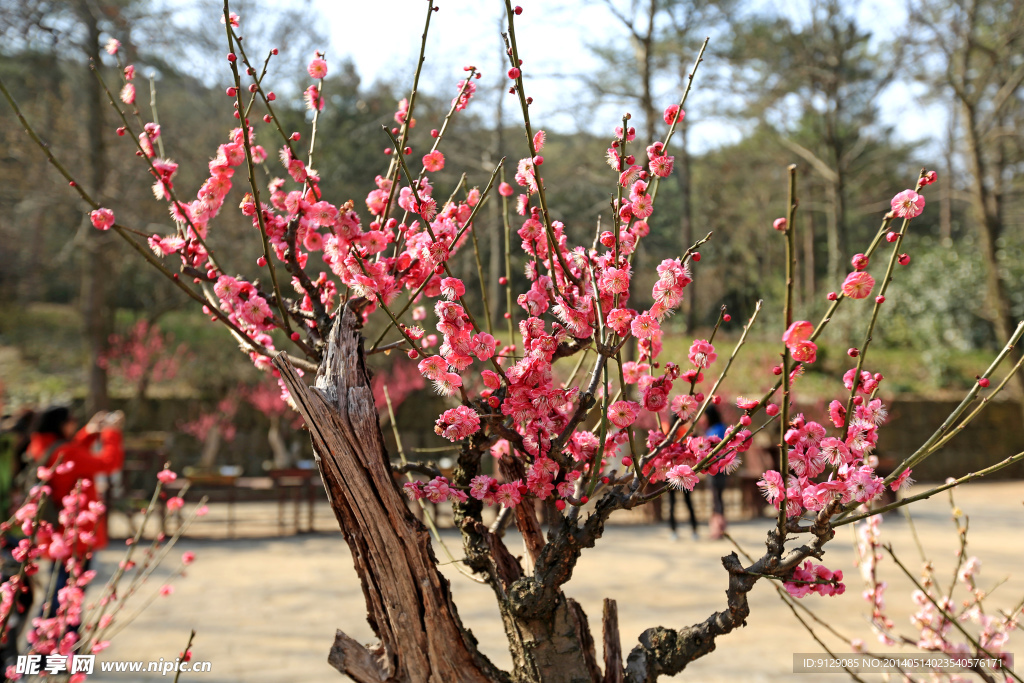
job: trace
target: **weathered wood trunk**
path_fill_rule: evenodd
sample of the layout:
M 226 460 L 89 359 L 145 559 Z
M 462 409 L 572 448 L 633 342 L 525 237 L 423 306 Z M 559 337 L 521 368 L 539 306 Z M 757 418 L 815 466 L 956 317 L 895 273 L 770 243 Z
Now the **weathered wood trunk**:
M 502 673 L 477 651 L 472 635 L 463 627 L 452 599 L 448 582 L 437 568 L 428 532 L 412 515 L 392 477 L 379 425 L 354 312 L 347 308 L 332 330 L 327 351 L 313 387 L 307 387 L 283 353 L 275 361 L 299 411 L 307 423 L 327 493 L 363 584 L 369 623 L 381 641 L 370 650 L 339 631 L 328 661 L 358 683 L 407 682 L 411 683 L 488 682 L 503 679 Z
M 307 386 L 283 353 L 274 361 L 308 427 L 326 490 L 362 582 L 370 624 L 380 642 L 367 648 L 339 630 L 328 660 L 333 666 L 359 683 L 407 682 L 596 683 L 605 680 L 596 661 L 594 643 L 584 611 L 556 587 L 544 587 L 526 573 L 497 536 L 492 535 L 475 519 L 466 518 L 465 538 L 480 540 L 489 570 L 480 570 L 495 590 L 514 665 L 512 674 L 500 670 L 478 651 L 475 639 L 460 621 L 447 579 L 439 572 L 427 529 L 412 515 L 393 476 L 383 442 L 365 361 L 357 315 L 348 307 L 333 326 L 325 356 L 312 388 Z M 528 551 L 539 554 L 543 538 L 533 515 L 527 535 L 534 540 Z

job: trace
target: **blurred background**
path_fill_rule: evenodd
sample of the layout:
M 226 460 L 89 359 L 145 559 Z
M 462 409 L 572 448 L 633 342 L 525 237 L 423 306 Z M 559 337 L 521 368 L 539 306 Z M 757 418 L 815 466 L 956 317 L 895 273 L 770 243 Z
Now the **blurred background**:
M 897 400 L 893 418 L 919 422 L 922 431 L 971 385 L 1024 313 L 1024 231 L 1019 170 L 1024 159 L 1024 0 L 807 1 L 783 3 L 686 0 L 520 1 L 525 11 L 515 20 L 534 127 L 548 131 L 544 175 L 553 217 L 564 222 L 573 241 L 590 245 L 599 216 L 607 225 L 616 176 L 604 162 L 605 150 L 626 111 L 643 145 L 665 134 L 662 110 L 679 98 L 703 38 L 711 37 L 680 132 L 670 144 L 676 169 L 661 189 L 650 233 L 635 258 L 636 308 L 645 307 L 656 265 L 713 230 L 680 314 L 668 321 L 665 358 L 682 357 L 692 338 L 706 336 L 725 303 L 734 321 L 722 329 L 719 353 L 727 352 L 758 299 L 768 302 L 749 347 L 730 374 L 726 395 L 756 394 L 771 384 L 781 318 L 783 243 L 769 226 L 784 211 L 787 164 L 799 165 L 797 317 L 816 321 L 849 268 L 849 257 L 868 246 L 894 194 L 913 185 L 922 166 L 939 172 L 907 245 L 913 263 L 898 272 L 869 364 L 887 376 L 882 393 Z M 252 475 L 309 461 L 308 441 L 280 399 L 274 381 L 259 374 L 230 338 L 113 234 L 93 230 L 84 205 L 32 145 L 5 104 L 0 111 L 0 361 L 5 411 L 69 400 L 84 411 L 125 408 L 131 433 L 160 435 L 157 447 L 177 466 L 228 467 Z M 150 0 L 0 0 L 0 74 L 37 130 L 73 173 L 125 224 L 147 233 L 165 233 L 171 225 L 164 202 L 154 201 L 147 172 L 88 67 L 93 60 L 109 83 L 119 83 L 114 60 L 101 49 L 110 37 L 121 41 L 123 60 L 136 66 L 139 108 L 145 121 L 159 117 L 167 156 L 180 164 L 177 192 L 190 197 L 206 176 L 207 163 L 233 126 L 221 5 Z M 278 47 L 268 77 L 287 128 L 308 134 L 311 114 L 302 103 L 306 65 L 316 50 L 325 50 L 330 67 L 317 136 L 316 164 L 326 197 L 338 205 L 351 198 L 359 211 L 387 161 L 381 124 L 392 125 L 398 102 L 409 94 L 426 11 L 423 0 L 312 2 L 233 2 L 252 59 Z M 438 196 L 447 196 L 463 171 L 481 190 L 498 159 L 527 156 L 517 99 L 507 93 L 500 2 L 442 0 L 431 24 L 411 146 L 425 151 L 470 63 L 484 72 L 470 108 L 457 116 L 442 148 L 449 162 L 435 178 Z M 411 360 L 374 356 L 378 394 L 387 383 L 407 450 L 445 446 L 430 430 L 443 400 L 403 401 L 423 384 Z M 817 362 L 800 384 L 810 406 L 831 398 L 863 332 L 846 310 L 829 329 Z M 259 246 L 241 212 L 224 211 L 210 237 L 238 275 L 254 276 Z M 1001 457 L 1020 450 L 1019 407 L 983 424 L 951 463 L 967 472 L 963 457 Z M 503 301 L 504 250 L 498 204 L 491 201 L 476 223 L 490 300 Z M 454 265 L 476 291 L 476 264 L 464 253 Z M 259 127 L 257 140 L 271 151 L 279 147 L 271 127 Z M 283 174 L 271 152 L 264 180 Z M 513 280 L 524 280 L 513 244 Z M 1006 396 L 1020 398 L 1022 384 L 1013 382 Z M 493 306 L 497 331 L 504 306 Z

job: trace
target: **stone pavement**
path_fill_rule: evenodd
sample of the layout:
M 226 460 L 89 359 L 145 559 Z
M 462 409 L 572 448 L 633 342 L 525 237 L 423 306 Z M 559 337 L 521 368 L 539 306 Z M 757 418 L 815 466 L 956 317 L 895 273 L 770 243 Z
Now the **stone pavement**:
M 158 598 L 98 656 L 99 661 L 174 659 L 184 646 L 191 628 L 197 630 L 193 657 L 212 663 L 212 672 L 182 675 L 180 680 L 201 683 L 319 682 L 344 680 L 325 662 L 336 627 L 367 643 L 373 638 L 365 619 L 364 600 L 347 548 L 324 508 L 318 511 L 318 535 L 229 540 L 185 539 L 170 557 L 192 550 L 197 558 L 171 596 Z M 677 627 L 702 620 L 725 605 L 726 577 L 719 558 L 733 549 L 729 542 L 702 539 L 670 541 L 665 527 L 611 523 L 596 547 L 585 552 L 565 593 L 578 600 L 599 632 L 602 599 L 607 595 L 618 600 L 621 636 L 626 652 L 642 630 L 657 625 Z M 764 580 L 750 594 L 751 612 L 747 626 L 719 640 L 718 649 L 672 680 L 816 683 L 845 680 L 845 675 L 793 674 L 793 653 L 821 653 L 820 649 Z M 1024 535 L 1024 482 L 968 485 L 957 493 L 957 503 L 971 519 L 968 552 L 983 560 L 979 584 L 988 588 L 1005 579 L 986 606 L 1010 610 L 1024 598 Z M 828 567 L 844 571 L 848 591 L 841 597 L 808 596 L 803 602 L 843 634 L 863 638 L 873 650 L 879 649 L 867 625 L 867 604 L 861 599 L 862 579 L 853 564 L 852 529 L 842 526 L 824 558 Z M 450 580 L 460 615 L 481 643 L 483 651 L 503 668 L 510 663 L 491 590 L 464 577 L 450 565 L 442 568 Z M 946 494 L 911 506 L 917 533 L 942 577 L 951 576 L 957 542 Z M 889 582 L 888 605 L 898 630 L 913 635 L 907 617 L 913 610 L 908 582 L 892 563 L 885 560 L 881 578 Z M 905 518 L 890 514 L 882 525 L 884 540 L 891 541 L 905 564 L 916 569 L 921 564 Z M 760 553 L 771 519 L 730 524 L 730 534 L 751 553 Z M 173 676 L 107 673 L 88 677 L 90 681 L 152 682 L 173 680 Z M 99 553 L 97 586 L 103 585 L 122 553 L 114 548 Z M 156 591 L 177 562 L 170 562 L 152 578 L 141 599 Z M 275 509 L 243 508 L 239 518 L 257 521 L 261 511 L 271 528 Z M 442 534 L 454 554 L 460 555 L 458 534 L 449 528 Z M 1013 634 L 1010 650 L 1024 654 L 1024 635 Z M 837 653 L 850 649 L 826 637 Z

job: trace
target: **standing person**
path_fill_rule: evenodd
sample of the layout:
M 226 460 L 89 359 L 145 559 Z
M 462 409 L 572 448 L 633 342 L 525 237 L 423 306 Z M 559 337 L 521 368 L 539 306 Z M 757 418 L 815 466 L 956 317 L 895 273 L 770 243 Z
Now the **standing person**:
M 691 497 L 691 492 L 685 489 L 678 491 L 673 487 L 669 487 L 668 494 L 668 519 L 670 530 L 670 537 L 674 540 L 678 540 L 677 522 L 675 517 L 676 499 L 677 493 L 682 493 L 683 501 L 688 511 L 692 537 L 695 541 L 699 538 L 697 527 L 697 521 Z
M 710 538 L 719 540 L 724 535 L 726 528 L 726 521 L 724 515 L 724 503 L 723 494 L 728 482 L 728 476 L 726 472 L 720 471 L 711 476 L 713 510 L 709 524 L 710 530 Z M 720 439 L 725 437 L 726 427 L 717 408 L 713 405 L 709 405 L 706 409 L 703 416 L 706 421 L 704 433 L 705 438 L 716 437 Z
M 678 491 L 673 487 L 669 487 L 668 492 L 668 520 L 670 531 L 670 536 L 672 540 L 678 540 L 677 522 L 675 513 L 676 509 L 676 497 L 677 493 L 682 493 L 683 501 L 689 513 L 689 522 L 691 529 L 691 534 L 694 540 L 698 539 L 698 525 L 690 491 L 685 489 Z M 662 424 L 662 431 L 666 431 L 669 427 L 668 423 L 666 418 L 660 418 L 664 420 Z M 681 437 L 684 430 L 681 426 L 675 438 Z
M 124 413 L 97 413 L 80 431 L 69 409 L 61 405 L 46 409 L 39 417 L 28 450 L 29 466 L 54 468 L 48 483 L 56 510 L 61 510 L 63 498 L 72 493 L 79 484 L 87 508 L 90 503 L 98 502 L 94 478 L 97 474 L 112 473 L 122 468 L 124 458 L 121 429 L 124 422 Z M 54 592 L 49 605 L 44 604 L 43 618 L 51 618 L 57 614 L 58 593 L 68 582 L 68 563 L 72 556 L 76 561 L 76 575 L 89 569 L 93 551 L 107 547 L 106 514 L 101 514 L 92 522 L 81 517 L 73 522 L 77 538 L 68 540 L 60 523 L 55 524 L 54 539 L 49 545 L 49 554 L 57 574 Z M 65 547 L 59 540 L 63 535 L 65 543 L 72 542 L 74 547 Z M 69 630 L 76 630 L 77 625 L 70 625 Z

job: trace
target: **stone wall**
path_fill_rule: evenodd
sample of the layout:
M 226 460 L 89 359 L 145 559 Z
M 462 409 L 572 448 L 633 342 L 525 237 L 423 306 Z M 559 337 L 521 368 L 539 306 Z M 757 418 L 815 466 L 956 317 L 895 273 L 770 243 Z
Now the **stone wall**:
M 915 469 L 911 477 L 917 481 L 942 482 L 948 477 L 958 477 L 985 468 L 1024 450 L 1024 430 L 1021 405 L 1013 401 L 999 401 L 988 405 L 974 421 L 944 447 Z M 927 440 L 957 406 L 959 402 L 922 400 L 909 397 L 895 400 L 890 406 L 890 417 L 880 432 L 878 452 L 881 457 L 895 459 L 899 462 Z M 1024 479 L 1024 462 L 1019 462 L 987 477 L 987 479 Z

